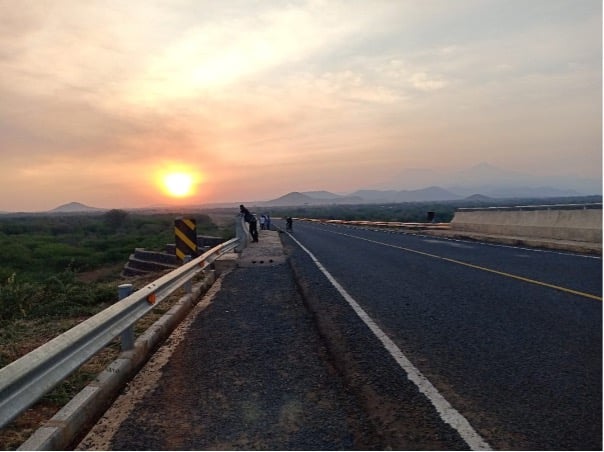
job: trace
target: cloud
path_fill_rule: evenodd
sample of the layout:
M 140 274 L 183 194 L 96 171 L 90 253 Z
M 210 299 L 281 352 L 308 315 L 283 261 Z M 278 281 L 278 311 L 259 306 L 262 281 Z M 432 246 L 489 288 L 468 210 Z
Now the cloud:
M 569 158 L 548 156 L 576 155 L 573 171 L 601 175 L 597 162 L 601 162 L 601 5 L 595 1 L 574 2 L 533 0 L 525 4 L 495 0 L 372 2 L 325 1 L 257 2 L 231 0 L 227 2 L 135 0 L 20 2 L 10 0 L 0 3 L 0 132 L 3 138 L 0 174 L 0 188 L 22 186 L 47 192 L 53 180 L 62 180 L 62 195 L 80 184 L 96 199 L 111 202 L 121 187 L 141 201 L 154 192 L 147 178 L 161 165 L 194 164 L 206 173 L 206 194 L 244 196 L 250 171 L 263 182 L 252 187 L 255 191 L 281 187 L 288 181 L 319 189 L 321 178 L 339 188 L 358 179 L 377 181 L 384 173 L 410 166 L 461 166 L 479 161 L 522 167 L 528 162 L 538 171 L 567 171 Z
M 431 76 L 424 72 L 414 73 L 410 78 L 410 80 L 413 86 L 418 89 L 424 91 L 433 91 L 438 90 L 446 86 L 447 82 L 441 78 L 436 76 Z

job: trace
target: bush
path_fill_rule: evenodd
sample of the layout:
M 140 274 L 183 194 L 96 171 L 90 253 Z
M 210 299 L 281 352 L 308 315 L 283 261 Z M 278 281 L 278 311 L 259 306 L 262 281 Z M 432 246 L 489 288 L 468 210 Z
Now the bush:
M 7 321 L 25 317 L 30 313 L 31 307 L 43 299 L 43 295 L 38 287 L 33 283 L 19 281 L 16 274 L 12 273 L 9 277 L 0 284 L 0 321 Z
M 115 301 L 117 288 L 105 284 L 80 282 L 77 278 L 78 272 L 91 270 L 126 262 L 134 249 L 139 247 L 151 250 L 164 250 L 166 244 L 174 242 L 174 214 L 139 215 L 115 209 L 102 214 L 52 215 L 0 215 L 0 323 L 23 318 L 72 316 L 88 315 L 99 309 L 99 305 Z M 196 215 L 198 234 L 233 237 L 233 228 L 226 231 L 216 227 L 208 215 Z

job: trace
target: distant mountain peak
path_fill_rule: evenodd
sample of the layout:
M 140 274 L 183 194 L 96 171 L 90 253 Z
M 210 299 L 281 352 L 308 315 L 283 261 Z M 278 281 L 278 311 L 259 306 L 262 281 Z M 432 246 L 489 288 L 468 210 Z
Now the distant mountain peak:
M 316 191 L 308 191 L 302 192 L 302 194 L 310 197 L 316 199 L 331 199 L 329 200 L 340 198 L 341 196 L 328 191 L 323 190 L 320 190 Z
M 474 194 L 464 198 L 464 199 L 468 201 L 489 201 L 493 199 L 494 198 L 480 194 Z
M 49 211 L 49 212 L 54 213 L 64 213 L 85 212 L 97 212 L 105 210 L 100 208 L 93 207 L 77 202 L 70 202 L 59 206 Z
M 312 198 L 303 194 L 299 192 L 291 192 L 276 199 L 267 202 L 266 204 L 271 205 L 285 205 L 283 206 L 292 205 L 296 205 L 307 204 L 312 201 Z
M 291 206 L 314 205 L 341 204 L 357 204 L 365 202 L 363 198 L 356 196 L 341 196 L 325 191 L 314 191 L 310 192 L 291 192 L 276 199 L 260 203 L 264 206 Z

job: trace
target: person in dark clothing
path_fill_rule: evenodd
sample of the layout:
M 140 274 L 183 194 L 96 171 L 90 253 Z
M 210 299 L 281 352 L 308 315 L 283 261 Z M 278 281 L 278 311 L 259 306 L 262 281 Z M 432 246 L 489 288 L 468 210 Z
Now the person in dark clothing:
M 244 205 L 240 205 L 240 211 L 243 216 L 245 222 L 249 223 L 249 231 L 251 235 L 254 242 L 258 242 L 258 238 L 257 223 L 256 218 L 249 211 Z
M 286 217 L 286 230 L 292 232 L 293 232 L 293 219 L 290 217 Z

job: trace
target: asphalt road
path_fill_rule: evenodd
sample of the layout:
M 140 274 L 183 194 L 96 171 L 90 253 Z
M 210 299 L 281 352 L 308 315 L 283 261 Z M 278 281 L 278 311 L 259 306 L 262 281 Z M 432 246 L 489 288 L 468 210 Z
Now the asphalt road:
M 349 375 L 357 375 L 349 383 L 361 393 L 369 386 L 382 385 L 385 392 L 393 385 L 392 364 L 377 348 L 376 342 L 310 256 L 300 246 L 304 246 L 436 389 L 493 449 L 602 450 L 602 263 L 600 258 L 567 253 L 535 250 L 341 226 L 295 222 L 292 237 L 284 236 L 284 242 L 299 284 L 335 357 L 341 351 L 348 357 L 340 364 Z M 329 342 L 332 332 L 339 338 Z

